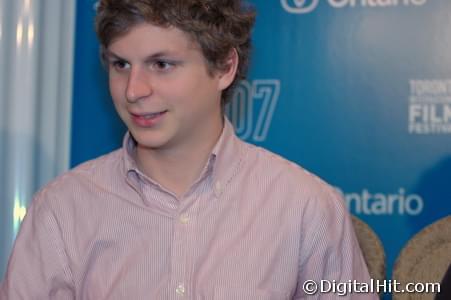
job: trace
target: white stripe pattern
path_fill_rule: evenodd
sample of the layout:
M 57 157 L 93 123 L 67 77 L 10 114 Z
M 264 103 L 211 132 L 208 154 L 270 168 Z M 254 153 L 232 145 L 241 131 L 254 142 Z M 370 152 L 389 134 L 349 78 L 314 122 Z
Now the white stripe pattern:
M 303 281 L 324 279 L 346 282 L 350 280 L 369 283 L 369 275 L 354 234 L 349 216 L 340 197 L 331 187 L 298 166 L 262 149 L 242 142 L 234 135 L 232 125 L 227 121 L 223 132 L 200 178 L 183 197 L 178 198 L 139 171 L 133 159 L 133 140 L 126 135 L 123 148 L 80 166 L 53 181 L 36 195 L 18 236 L 0 292 L 0 299 L 200 299 L 235 300 L 302 299 L 306 296 L 302 290 Z M 375 295 L 355 294 L 342 299 L 376 299 Z M 318 294 L 307 299 L 337 299 L 335 294 Z

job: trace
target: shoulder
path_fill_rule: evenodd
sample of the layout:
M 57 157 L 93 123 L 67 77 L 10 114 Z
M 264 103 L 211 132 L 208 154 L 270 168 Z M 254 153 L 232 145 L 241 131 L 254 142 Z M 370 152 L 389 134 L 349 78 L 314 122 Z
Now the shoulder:
M 52 202 L 58 201 L 62 198 L 74 198 L 91 190 L 105 188 L 113 185 L 113 181 L 119 176 L 123 166 L 122 153 L 122 148 L 92 160 L 87 161 L 64 173 L 54 179 L 44 186 L 34 195 L 33 204 L 37 207 L 44 205 L 52 204 Z
M 244 143 L 245 150 L 244 153 L 243 162 L 245 165 L 252 166 L 253 173 L 257 176 L 263 176 L 276 179 L 281 183 L 285 182 L 300 187 L 308 188 L 318 192 L 321 190 L 334 190 L 331 186 L 322 179 L 296 163 L 268 150 L 248 143 Z
M 242 161 L 243 169 L 248 173 L 247 177 L 252 178 L 253 182 L 264 182 L 267 188 L 264 192 L 279 196 L 280 201 L 289 201 L 292 206 L 324 213 L 331 212 L 342 214 L 346 213 L 343 199 L 338 190 L 316 175 L 310 172 L 301 166 L 293 162 L 286 159 L 279 155 L 260 147 L 247 143 L 243 143 L 244 153 Z

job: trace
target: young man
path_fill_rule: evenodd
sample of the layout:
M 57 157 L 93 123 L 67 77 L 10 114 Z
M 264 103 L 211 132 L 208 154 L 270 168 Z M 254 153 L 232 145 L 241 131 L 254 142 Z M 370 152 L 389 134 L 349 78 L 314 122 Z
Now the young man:
M 319 284 L 322 279 L 339 282 L 369 282 L 368 273 L 342 200 L 332 188 L 300 167 L 264 150 L 240 141 L 234 134 L 232 126 L 223 116 L 223 108 L 237 80 L 244 78 L 250 45 L 250 33 L 255 14 L 238 0 L 220 1 L 196 0 L 101 0 L 98 7 L 97 30 L 102 48 L 102 56 L 108 67 L 110 90 L 116 109 L 129 130 L 121 149 L 80 166 L 57 179 L 37 194 L 24 221 L 13 251 L 5 280 L 1 288 L 1 299 L 166 299 L 301 299 L 307 296 L 303 283 L 312 280 Z M 334 294 L 317 294 L 318 298 L 337 298 Z M 347 295 L 367 299 L 370 295 Z

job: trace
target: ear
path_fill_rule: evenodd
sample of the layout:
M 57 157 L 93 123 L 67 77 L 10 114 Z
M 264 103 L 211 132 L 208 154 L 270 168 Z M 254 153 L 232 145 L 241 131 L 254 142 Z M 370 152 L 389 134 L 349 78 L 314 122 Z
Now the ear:
M 224 70 L 219 72 L 218 76 L 219 76 L 218 88 L 222 91 L 229 87 L 235 78 L 239 60 L 238 54 L 235 48 L 233 48 L 230 52 L 228 57 L 226 63 L 227 68 Z

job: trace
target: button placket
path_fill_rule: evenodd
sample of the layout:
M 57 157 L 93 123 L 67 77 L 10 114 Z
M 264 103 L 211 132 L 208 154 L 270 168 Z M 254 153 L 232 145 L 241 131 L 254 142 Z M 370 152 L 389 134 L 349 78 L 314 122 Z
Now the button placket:
M 193 265 L 194 261 L 193 256 L 195 253 L 194 248 L 197 234 L 194 230 L 196 226 L 199 207 L 200 207 L 203 197 L 202 188 L 207 188 L 206 183 L 204 182 L 199 185 L 195 191 L 186 195 L 184 199 L 180 199 L 179 213 L 174 222 L 174 242 L 172 251 L 173 255 L 172 270 L 171 286 L 172 286 L 174 295 L 178 298 L 182 297 L 189 298 L 190 296 L 191 281 L 193 270 Z M 176 259 L 178 263 L 175 262 Z
M 184 199 L 180 199 L 181 206 L 179 208 L 179 213 L 174 223 L 174 240 L 172 252 L 173 253 L 172 260 L 173 258 L 172 265 L 172 285 L 175 290 L 175 294 L 178 298 L 183 296 L 186 298 L 189 294 L 188 290 L 190 285 L 188 271 L 188 266 L 191 262 L 189 250 L 190 232 L 191 223 L 193 215 L 193 208 L 197 206 L 195 200 L 197 199 L 191 195 Z
M 174 234 L 172 252 L 172 284 L 174 291 L 177 296 L 184 296 L 186 293 L 186 282 L 185 277 L 187 260 L 186 253 L 187 244 L 186 229 L 186 224 L 183 224 L 181 220 L 181 214 L 176 219 L 174 223 Z

